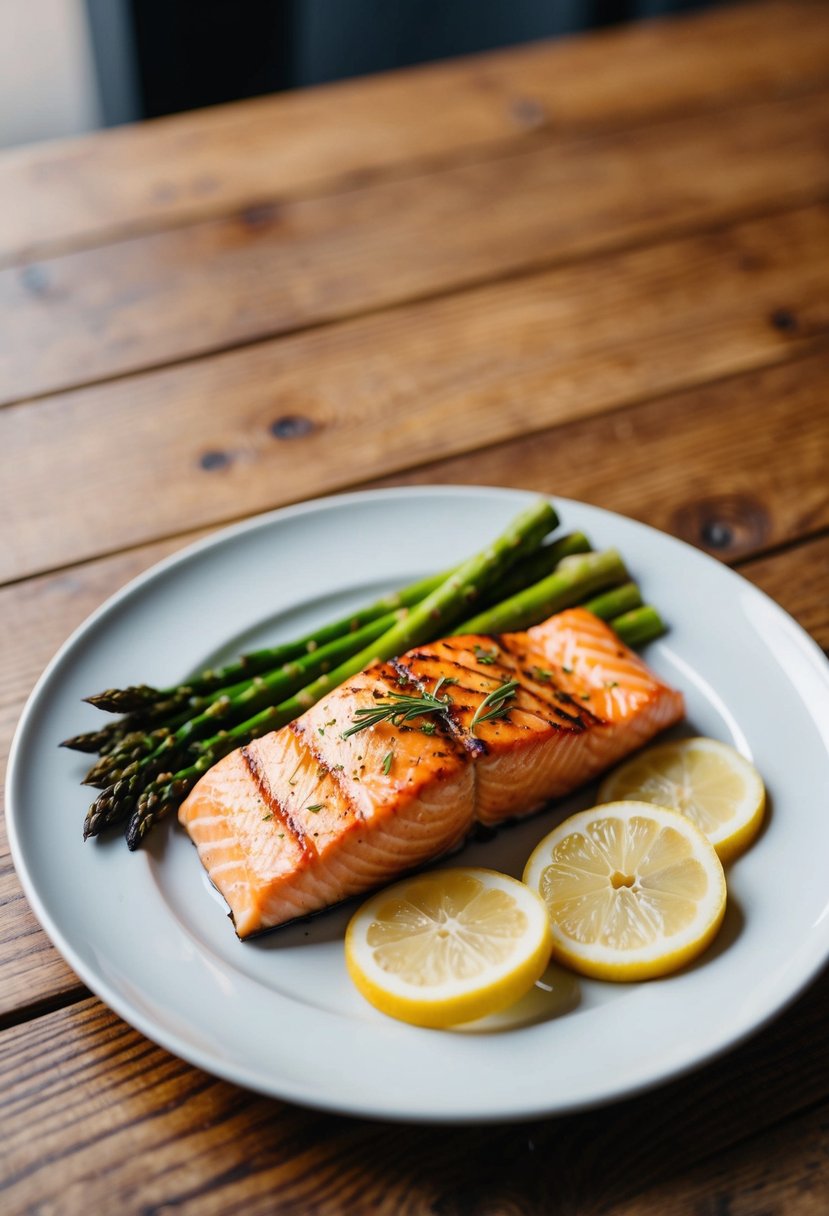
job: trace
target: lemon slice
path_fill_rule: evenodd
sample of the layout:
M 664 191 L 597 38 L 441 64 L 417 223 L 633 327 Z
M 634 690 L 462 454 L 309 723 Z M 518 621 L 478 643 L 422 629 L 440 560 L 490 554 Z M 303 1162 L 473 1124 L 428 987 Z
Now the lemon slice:
M 483 868 L 455 868 L 419 875 L 386 888 L 368 900 L 354 915 L 346 931 L 345 950 L 348 970 L 357 987 L 370 1003 L 386 1014 L 419 1026 L 444 1028 L 503 1010 L 530 990 L 549 962 L 552 943 L 547 911 L 537 895 L 513 878 Z
M 730 862 L 748 847 L 759 831 L 765 811 L 765 789 L 757 770 L 735 748 L 713 739 L 695 738 L 660 744 L 634 756 L 605 779 L 599 790 L 599 801 L 635 800 L 658 804 L 686 815 L 706 834 L 724 863 Z
M 555 957 L 582 974 L 608 980 L 646 979 L 671 973 L 695 957 L 711 942 L 721 924 L 727 899 L 723 866 L 709 841 L 691 821 L 676 812 L 644 802 L 623 801 L 595 807 L 571 816 L 545 837 L 529 857 L 523 880 L 543 897 L 552 923 Z

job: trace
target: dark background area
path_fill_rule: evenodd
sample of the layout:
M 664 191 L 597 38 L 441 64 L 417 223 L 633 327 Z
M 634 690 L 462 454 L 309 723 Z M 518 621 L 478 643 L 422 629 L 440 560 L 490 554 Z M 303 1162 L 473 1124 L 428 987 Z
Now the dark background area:
M 705 6 L 705 0 L 119 0 L 87 0 L 106 123 L 143 118 L 424 62 Z M 129 76 L 131 93 L 127 99 L 123 82 Z

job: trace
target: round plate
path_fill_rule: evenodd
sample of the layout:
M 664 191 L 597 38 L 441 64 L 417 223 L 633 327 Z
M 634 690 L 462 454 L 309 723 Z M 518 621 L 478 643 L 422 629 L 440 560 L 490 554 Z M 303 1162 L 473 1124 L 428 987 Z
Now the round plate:
M 808 983 L 829 956 L 829 822 L 822 794 L 829 786 L 829 666 L 818 648 L 779 607 L 733 572 L 699 552 L 638 523 L 575 502 L 556 501 L 564 530 L 583 529 L 597 548 L 618 546 L 648 600 L 660 607 L 671 632 L 648 648 L 647 661 L 687 696 L 687 733 L 711 735 L 733 744 L 756 763 L 767 783 L 771 811 L 759 841 L 729 872 L 729 913 L 716 943 L 697 964 L 668 979 L 624 986 L 583 981 L 553 966 L 532 993 L 509 1013 L 449 1033 L 417 1029 L 384 1017 L 366 1004 L 347 979 L 342 938 L 352 904 L 246 943 L 239 943 L 189 841 L 174 822 L 155 830 L 146 849 L 130 855 L 121 837 L 83 843 L 80 830 L 90 793 L 78 785 L 89 759 L 56 747 L 60 740 L 104 720 L 80 698 L 110 685 L 176 682 L 192 670 L 268 641 L 288 638 L 430 571 L 452 565 L 499 533 L 531 496 L 501 489 L 428 487 L 347 495 L 283 510 L 224 531 L 155 567 L 108 602 L 65 644 L 35 688 L 19 724 L 8 771 L 7 812 L 12 853 L 23 887 L 46 932 L 85 984 L 139 1031 L 199 1067 L 268 1095 L 347 1113 L 406 1120 L 463 1121 L 530 1117 L 570 1111 L 628 1095 L 677 1075 L 728 1048 L 776 1013 Z M 449 863 L 487 866 L 518 876 L 535 843 L 565 814 L 591 803 L 594 787 L 455 855 Z

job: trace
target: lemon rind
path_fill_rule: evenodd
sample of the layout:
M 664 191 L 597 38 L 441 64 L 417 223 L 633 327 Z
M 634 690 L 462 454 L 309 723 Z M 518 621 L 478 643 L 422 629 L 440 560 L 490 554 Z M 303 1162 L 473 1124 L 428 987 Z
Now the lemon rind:
M 729 865 L 742 856 L 756 839 L 764 822 L 767 803 L 767 796 L 764 783 L 755 765 L 732 746 L 721 741 L 703 736 L 697 736 L 684 739 L 664 742 L 650 747 L 627 760 L 607 775 L 600 785 L 597 796 L 599 805 L 617 801 L 635 801 L 618 794 L 618 785 L 621 776 L 646 756 L 652 758 L 675 751 L 678 747 L 695 745 L 716 753 L 729 753 L 742 768 L 748 782 L 755 787 L 757 801 L 750 815 L 735 826 L 724 825 L 722 833 L 711 833 L 707 836 L 724 865 Z M 657 806 L 664 805 L 659 803 L 650 803 Z
M 726 911 L 727 891 L 722 863 L 714 847 L 702 831 L 690 820 L 679 812 L 656 804 L 624 800 L 616 802 L 600 804 L 570 816 L 544 837 L 532 852 L 524 869 L 523 880 L 532 890 L 537 891 L 542 871 L 549 862 L 553 841 L 602 815 L 650 815 L 692 837 L 696 853 L 707 856 L 706 872 L 717 876 L 719 881 L 702 902 L 702 910 L 710 908 L 708 919 L 701 916 L 687 929 L 676 935 L 673 946 L 666 944 L 662 951 L 652 946 L 622 952 L 610 947 L 573 942 L 551 919 L 554 959 L 582 975 L 595 979 L 626 982 L 659 978 L 673 974 L 697 958 L 711 945 L 721 926 Z
M 359 945 L 366 924 L 372 920 L 372 907 L 415 879 L 406 880 L 375 894 L 360 907 L 348 923 L 345 939 L 346 966 L 351 979 L 362 996 L 379 1011 L 398 1020 L 423 1028 L 446 1029 L 506 1009 L 529 991 L 547 968 L 553 948 L 553 935 L 545 905 L 538 895 L 515 878 L 482 867 L 458 867 L 463 873 L 481 877 L 514 894 L 531 917 L 526 937 L 533 942 L 532 949 L 492 969 L 479 984 L 451 981 L 434 991 L 434 995 L 411 994 L 412 986 L 372 965 L 370 953 Z

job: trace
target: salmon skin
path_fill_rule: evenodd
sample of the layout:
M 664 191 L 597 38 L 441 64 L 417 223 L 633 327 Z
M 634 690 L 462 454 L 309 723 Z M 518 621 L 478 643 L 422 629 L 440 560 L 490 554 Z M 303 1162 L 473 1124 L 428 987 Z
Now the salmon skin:
M 523 633 L 450 637 L 412 650 L 389 663 L 375 663 L 324 698 L 294 722 L 227 755 L 200 780 L 178 811 L 211 880 L 227 901 L 238 937 L 244 938 L 362 894 L 461 845 L 477 824 L 489 826 L 532 812 L 579 787 L 684 716 L 683 696 L 658 679 L 604 622 L 583 609 L 570 609 Z M 433 694 L 437 687 L 445 708 L 396 725 L 387 718 L 355 733 L 345 733 L 361 719 L 356 711 L 387 707 L 395 694 Z M 499 688 L 511 694 L 499 700 Z

